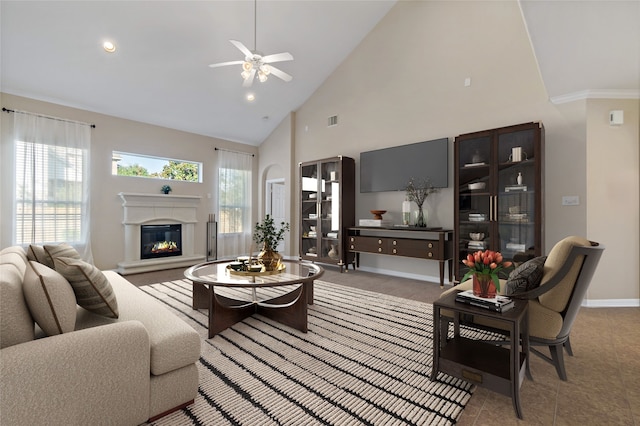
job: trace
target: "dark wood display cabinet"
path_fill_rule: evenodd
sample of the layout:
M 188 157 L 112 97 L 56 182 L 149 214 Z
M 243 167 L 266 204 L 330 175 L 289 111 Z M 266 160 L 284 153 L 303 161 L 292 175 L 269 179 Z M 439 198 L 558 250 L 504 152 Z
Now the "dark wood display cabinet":
M 516 265 L 531 258 L 541 255 L 544 249 L 544 205 L 544 127 L 539 121 L 461 135 L 455 138 L 454 149 L 454 186 L 455 194 L 454 219 L 455 275 L 457 283 L 467 270 L 461 262 L 469 253 L 488 249 L 501 252 L 505 260 L 514 261 Z
M 343 156 L 338 156 L 321 160 L 299 163 L 300 189 L 300 230 L 299 253 L 300 259 L 321 263 L 339 265 L 341 273 L 349 263 L 354 263 L 354 253 L 347 249 L 348 228 L 355 225 L 355 159 Z

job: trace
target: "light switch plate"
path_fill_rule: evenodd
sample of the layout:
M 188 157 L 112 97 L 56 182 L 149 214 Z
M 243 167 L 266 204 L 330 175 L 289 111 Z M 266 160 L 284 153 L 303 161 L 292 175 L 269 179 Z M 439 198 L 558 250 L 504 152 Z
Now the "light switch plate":
M 573 206 L 578 205 L 580 204 L 579 200 L 579 196 L 575 195 L 571 195 L 573 196 L 563 196 L 562 199 L 562 205 L 565 206 Z

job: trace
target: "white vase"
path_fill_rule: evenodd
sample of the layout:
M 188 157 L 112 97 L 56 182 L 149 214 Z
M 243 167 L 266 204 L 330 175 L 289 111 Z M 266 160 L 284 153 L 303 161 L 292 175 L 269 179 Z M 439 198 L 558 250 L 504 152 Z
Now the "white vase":
M 339 259 L 339 254 L 335 244 L 331 244 L 331 248 L 328 253 L 328 256 L 332 259 L 337 260 L 335 259 Z

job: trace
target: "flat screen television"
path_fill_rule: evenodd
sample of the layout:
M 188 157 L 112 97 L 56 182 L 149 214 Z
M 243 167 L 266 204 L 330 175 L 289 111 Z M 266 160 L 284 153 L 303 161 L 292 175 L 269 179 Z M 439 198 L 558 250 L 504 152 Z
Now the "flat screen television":
M 370 151 L 360 153 L 360 193 L 404 190 L 412 177 L 418 182 L 427 177 L 435 188 L 448 188 L 448 150 L 449 142 L 447 137 L 439 139 Z

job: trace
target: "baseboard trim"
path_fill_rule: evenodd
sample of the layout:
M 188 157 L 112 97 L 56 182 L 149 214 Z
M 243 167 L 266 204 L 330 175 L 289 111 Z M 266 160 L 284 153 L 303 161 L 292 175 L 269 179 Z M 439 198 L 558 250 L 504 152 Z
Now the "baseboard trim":
M 611 307 L 640 307 L 640 299 L 584 299 L 582 305 L 584 307 L 602 308 Z
M 360 271 L 359 270 L 388 276 L 399 277 L 434 283 L 439 285 L 440 281 L 440 277 L 422 274 L 417 274 L 409 273 L 401 271 L 367 267 L 366 266 L 362 266 L 353 271 L 355 272 Z M 448 281 L 447 271 L 445 271 L 444 285 L 452 285 L 452 283 Z

